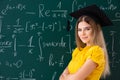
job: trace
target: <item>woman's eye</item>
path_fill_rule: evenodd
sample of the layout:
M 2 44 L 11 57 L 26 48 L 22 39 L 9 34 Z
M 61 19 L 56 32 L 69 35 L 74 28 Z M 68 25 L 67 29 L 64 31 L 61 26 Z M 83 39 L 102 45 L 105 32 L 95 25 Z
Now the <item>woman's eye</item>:
M 87 30 L 90 30 L 90 28 L 87 28 Z
M 81 31 L 81 29 L 78 29 L 78 31 Z
M 91 30 L 91 28 L 86 28 L 86 30 Z

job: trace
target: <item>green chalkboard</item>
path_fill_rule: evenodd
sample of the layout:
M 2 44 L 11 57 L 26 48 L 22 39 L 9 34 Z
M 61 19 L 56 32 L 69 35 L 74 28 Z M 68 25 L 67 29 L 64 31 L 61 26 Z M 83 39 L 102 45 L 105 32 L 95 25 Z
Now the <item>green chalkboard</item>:
M 77 46 L 75 44 L 74 33 L 75 19 L 71 18 L 68 14 L 80 8 L 82 8 L 88 5 L 92 4 L 96 4 L 102 9 L 103 9 L 113 22 L 114 26 L 106 27 L 102 28 L 104 33 L 109 55 L 110 60 L 111 74 L 106 80 L 119 80 L 120 64 L 120 46 L 119 48 L 120 42 L 120 7 L 119 5 L 120 1 L 118 0 L 1 0 L 0 3 L 0 80 L 58 80 L 59 76 L 66 66 L 71 58 L 71 54 L 73 49 Z M 70 27 L 68 27 L 68 19 L 70 22 Z

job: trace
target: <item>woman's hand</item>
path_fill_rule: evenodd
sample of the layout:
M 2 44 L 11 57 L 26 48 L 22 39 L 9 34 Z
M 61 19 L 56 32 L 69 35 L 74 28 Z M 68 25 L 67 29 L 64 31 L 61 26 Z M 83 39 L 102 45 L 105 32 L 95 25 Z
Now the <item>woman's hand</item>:
M 60 80 L 64 80 L 64 76 L 62 74 L 59 79 Z

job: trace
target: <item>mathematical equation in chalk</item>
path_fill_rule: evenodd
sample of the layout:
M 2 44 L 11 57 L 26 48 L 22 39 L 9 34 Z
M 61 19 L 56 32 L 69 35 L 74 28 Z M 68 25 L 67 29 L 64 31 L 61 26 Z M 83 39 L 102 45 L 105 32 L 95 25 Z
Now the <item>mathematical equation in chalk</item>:
M 6 30 L 10 31 L 10 30 L 14 33 L 30 32 L 33 31 L 39 31 L 43 32 L 46 31 L 57 32 L 61 32 L 63 29 L 65 32 L 66 28 L 66 25 L 64 24 L 60 21 L 50 22 L 51 23 L 41 22 L 43 23 L 35 22 L 34 23 L 31 21 L 27 21 L 24 23 L 20 24 L 21 22 L 20 23 L 20 18 L 19 18 L 15 21 L 16 23 L 12 25 L 7 24 L 9 25 L 5 25 L 7 26 L 7 29 Z M 25 25 L 22 25 L 23 24 Z
M 69 13 L 81 8 L 87 6 L 89 2 L 87 1 L 74 0 L 70 0 L 69 2 L 65 0 L 57 0 L 53 2 L 55 3 L 51 3 L 51 1 L 45 0 L 34 0 L 36 1 L 28 0 L 15 0 L 17 1 L 11 0 L 2 0 L 0 4 L 1 4 L 0 9 L 0 80 L 58 80 L 58 76 L 63 69 L 67 64 L 71 58 L 71 54 L 76 45 L 75 42 L 75 37 L 74 33 L 75 25 L 74 23 L 75 19 L 71 17 L 70 17 Z M 120 63 L 120 49 L 117 48 L 120 44 L 119 32 L 120 28 L 119 29 L 120 15 L 120 11 L 119 7 L 118 2 L 117 0 L 108 0 L 104 1 L 104 4 L 100 4 L 101 1 L 97 0 L 99 1 L 94 1 L 102 9 L 108 14 L 115 25 L 111 27 L 113 29 L 111 30 L 106 30 L 105 28 L 105 34 L 108 33 L 107 36 L 105 36 L 107 44 L 108 51 L 110 58 L 110 62 L 112 70 L 117 68 L 117 67 Z M 66 31 L 67 27 L 70 27 L 70 32 Z M 68 21 L 70 21 L 70 24 L 68 24 Z
M 65 18 L 67 17 L 67 10 L 61 10 L 60 6 L 59 9 L 56 10 L 49 10 L 49 9 L 45 9 L 45 5 L 44 4 L 40 4 L 38 5 L 38 9 L 36 8 L 35 9 L 39 11 L 35 12 L 34 11 L 27 11 L 27 8 L 26 8 L 27 6 L 24 4 L 19 3 L 15 5 L 12 5 L 12 4 L 8 4 L 4 7 L 4 9 L 1 10 L 1 13 L 2 15 L 8 15 L 10 11 L 14 10 L 21 11 L 22 12 L 25 11 L 25 13 L 26 15 L 32 15 L 33 16 L 33 15 L 37 15 L 38 14 L 38 16 L 39 18 L 43 18 L 43 17 L 53 17 L 53 18 L 58 18 L 58 17 Z M 61 6 L 61 5 L 58 5 Z M 37 13 L 38 12 L 38 13 Z

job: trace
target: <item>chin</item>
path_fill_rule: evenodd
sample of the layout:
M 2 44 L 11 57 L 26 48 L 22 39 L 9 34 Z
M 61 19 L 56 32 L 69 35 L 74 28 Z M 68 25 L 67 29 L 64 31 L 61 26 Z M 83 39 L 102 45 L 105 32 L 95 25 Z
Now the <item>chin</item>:
M 85 44 L 87 43 L 83 41 L 84 45 Z
M 81 41 L 86 44 L 89 42 L 87 41 Z

